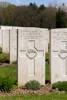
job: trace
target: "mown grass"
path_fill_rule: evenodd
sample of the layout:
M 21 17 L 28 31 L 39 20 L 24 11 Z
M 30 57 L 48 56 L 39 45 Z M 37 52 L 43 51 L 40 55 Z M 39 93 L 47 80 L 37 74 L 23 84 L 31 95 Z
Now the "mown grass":
M 0 78 L 3 77 L 7 77 L 8 78 L 9 77 L 12 81 L 13 82 L 15 83 L 17 80 L 17 72 L 16 68 L 17 70 L 16 64 L 12 64 L 14 65 L 8 65 L 0 66 Z
M 46 69 L 45 73 L 46 79 L 46 83 L 49 82 L 50 82 L 50 72 L 49 59 L 49 53 L 46 53 L 46 66 L 45 71 Z
M 52 94 L 50 95 L 29 95 L 17 96 L 12 96 L 0 97 L 0 100 L 67 100 L 67 94 L 60 94 L 62 95 L 56 94 Z
M 46 63 L 46 70 L 45 75 L 46 73 L 46 80 L 45 78 L 46 82 L 46 83 L 50 82 L 50 73 L 49 69 L 50 71 L 49 65 L 50 64 Z

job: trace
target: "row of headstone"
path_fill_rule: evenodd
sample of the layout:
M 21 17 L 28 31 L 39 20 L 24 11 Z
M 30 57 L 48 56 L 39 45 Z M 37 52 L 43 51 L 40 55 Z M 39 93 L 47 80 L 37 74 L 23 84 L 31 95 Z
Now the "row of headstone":
M 51 55 L 50 59 L 51 65 L 50 63 L 51 71 L 51 83 L 54 83 L 60 81 L 67 81 L 67 60 L 66 62 L 67 58 L 67 29 L 53 29 L 49 31 L 48 29 L 36 28 L 27 27 L 25 28 L 26 27 L 21 28 L 23 27 L 18 28 L 16 27 L 12 27 L 12 29 L 8 30 L 10 29 L 1 29 L 0 32 L 0 47 L 2 47 L 3 51 L 4 52 L 6 53 L 10 53 L 10 62 L 12 63 L 14 61 L 18 60 L 18 85 L 21 86 L 23 85 L 30 80 L 36 80 L 40 82 L 42 86 L 43 85 L 45 84 L 45 53 L 48 52 L 48 44 L 50 41 L 51 50 L 49 51 L 51 51 L 50 55 Z M 50 32 L 50 36 L 49 38 L 49 34 Z
M 49 31 L 48 29 L 32 28 L 22 28 L 21 30 L 21 28 L 17 30 L 16 28 L 14 29 L 15 28 L 9 29 L 9 28 L 7 29 L 1 29 L 1 37 L 2 37 L 0 41 L 2 42 L 2 46 L 1 46 L 4 54 L 5 53 L 10 53 L 10 63 L 12 63 L 12 62 L 17 60 L 17 56 L 18 58 L 18 84 L 19 86 L 24 85 L 27 81 L 32 80 L 38 80 L 43 86 L 45 83 L 45 52 L 48 52 L 49 35 Z
M 14 28 L 10 29 L 10 27 L 7 28 L 3 29 L 3 27 L 0 31 L 1 31 L 1 41 L 0 39 L 2 49 L 3 51 L 3 53 L 10 53 L 10 63 L 12 63 L 14 61 L 18 60 L 18 83 L 19 86 L 24 85 L 27 81 L 32 80 L 38 80 L 43 86 L 45 83 L 45 52 L 48 52 L 49 35 L 49 33 L 48 29 L 32 28 L 25 28 L 25 27 L 21 29 L 20 27 L 20 29 L 16 29 L 16 26 L 14 30 Z M 39 75 L 40 73 L 40 77 Z M 18 59 L 17 58 L 18 56 Z
M 17 50 L 16 49 L 17 49 L 17 30 L 18 30 L 18 34 L 21 32 L 21 34 L 29 34 L 30 35 L 31 33 L 34 33 L 32 34 L 33 36 L 31 38 L 35 35 L 35 32 L 39 33 L 40 32 L 40 30 L 42 31 L 43 30 L 45 35 L 45 39 L 47 44 L 45 48 L 45 51 L 48 52 L 48 43 L 49 43 L 49 30 L 47 34 L 46 35 L 44 30 L 47 30 L 47 29 L 39 29 L 39 28 L 20 28 L 20 29 L 18 28 L 18 29 L 14 29 L 14 28 L 13 29 L 10 29 L 10 27 L 7 28 L 4 28 L 4 29 L 3 28 L 0 30 L 0 37 L 1 39 L 0 39 L 0 47 L 2 47 L 3 53 L 10 53 L 10 62 L 15 61 L 17 57 L 16 55 L 16 53 L 15 53 Z M 15 50 L 15 52 L 13 52 Z M 15 49 L 13 50 L 13 49 Z M 14 57 L 12 58 L 12 57 Z M 16 28 L 16 27 L 15 27 Z M 30 33 L 30 34 L 29 33 Z M 33 35 L 34 34 L 34 35 Z M 18 35 L 19 36 L 19 35 Z M 37 37 L 36 37 L 37 38 Z M 14 53 L 14 54 L 13 53 Z M 13 54 L 13 55 L 12 54 Z M 14 60 L 15 59 L 15 60 Z

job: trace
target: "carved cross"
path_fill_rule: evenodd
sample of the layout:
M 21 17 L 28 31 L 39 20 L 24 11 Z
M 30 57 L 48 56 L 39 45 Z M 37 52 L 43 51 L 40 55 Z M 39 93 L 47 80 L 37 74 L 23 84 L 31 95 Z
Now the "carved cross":
M 44 56 L 44 50 L 38 50 L 35 45 L 35 40 L 30 40 L 28 41 L 30 45 L 29 48 L 24 49 L 26 50 L 22 50 L 20 51 L 26 54 L 24 55 L 26 55 L 28 59 L 33 60 L 34 64 L 33 62 L 34 66 L 34 76 L 35 74 L 35 59 L 38 54 L 38 53 L 42 52 L 42 56 Z

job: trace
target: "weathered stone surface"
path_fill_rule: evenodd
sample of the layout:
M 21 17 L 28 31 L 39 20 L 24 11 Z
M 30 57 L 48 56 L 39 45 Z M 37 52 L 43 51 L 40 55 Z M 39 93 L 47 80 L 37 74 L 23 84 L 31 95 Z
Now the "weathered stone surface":
M 17 30 L 16 29 L 12 29 L 11 31 L 10 29 L 10 63 L 11 63 L 15 61 L 17 61 Z
M 9 47 L 10 41 L 9 43 L 10 37 L 10 31 L 9 30 L 5 30 L 4 28 L 3 33 L 3 46 L 2 50 L 3 48 L 3 53 L 9 53 Z
M 4 29 L 8 29 L 8 30 L 13 28 L 11 27 L 13 26 L 0 26 L 0 28 L 4 30 Z
M 51 83 L 54 83 L 60 81 L 67 81 L 67 29 L 54 29 L 52 30 L 51 31 Z
M 36 80 L 40 82 L 42 86 L 43 85 L 45 84 L 45 53 L 46 45 L 48 45 L 47 40 L 47 36 L 46 38 L 45 34 L 48 34 L 49 31 L 47 29 L 33 28 L 24 28 L 21 30 L 19 30 L 18 35 L 18 84 L 19 86 L 26 85 L 24 84 L 30 80 Z
M 18 27 L 14 26 L 13 25 L 12 29 L 23 29 L 25 27 L 21 27 L 17 26 Z

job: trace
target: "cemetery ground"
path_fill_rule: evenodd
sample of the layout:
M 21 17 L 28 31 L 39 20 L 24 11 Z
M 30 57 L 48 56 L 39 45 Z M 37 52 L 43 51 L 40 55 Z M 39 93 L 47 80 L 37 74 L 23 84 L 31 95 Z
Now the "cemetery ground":
M 30 91 L 26 89 L 25 90 L 25 86 L 24 88 L 19 88 L 18 90 L 17 85 L 17 66 L 16 62 L 14 62 L 11 64 L 9 64 L 9 54 L 5 56 L 6 55 L 1 53 L 0 60 L 1 61 L 2 61 L 4 62 L 1 62 L 0 67 L 0 82 L 1 80 L 2 79 L 6 79 L 4 78 L 8 79 L 9 78 L 11 82 L 12 80 L 13 86 L 13 90 L 12 88 L 11 92 L 0 92 L 0 100 L 19 100 L 17 99 L 22 100 L 66 100 L 67 98 L 67 94 L 63 91 L 61 92 L 57 90 L 59 89 L 53 90 L 52 91 L 52 87 L 51 87 L 49 79 L 50 79 L 49 76 L 50 72 L 49 74 L 49 55 L 47 52 L 46 57 L 46 84 L 43 88 L 42 86 L 42 89 L 35 91 L 30 90 Z M 3 81 L 5 82 L 7 80 Z M 5 61 L 4 59 L 5 57 Z
M 67 95 L 65 94 L 60 94 L 62 95 L 56 94 L 47 95 L 43 94 L 45 95 L 28 95 L 16 96 L 5 96 L 7 97 L 3 96 L 4 97 L 0 96 L 0 100 L 67 100 Z
M 47 94 L 43 94 L 43 95 L 36 95 L 36 94 L 31 95 L 31 94 L 25 94 L 25 95 L 22 95 L 19 93 L 19 95 L 17 94 L 15 95 L 15 93 L 11 95 L 11 93 L 2 93 L 0 92 L 0 100 L 66 100 L 67 99 L 67 94 L 63 93 L 60 94 L 59 93 L 53 93 L 53 92 L 49 94 L 48 92 Z M 5 77 L 6 74 L 6 77 L 8 77 L 8 74 L 11 79 L 11 81 L 16 82 L 17 77 L 16 77 L 16 64 L 12 64 L 12 65 L 2 65 L 0 66 L 0 75 L 1 77 Z M 47 77 L 46 78 L 48 80 L 49 79 L 49 76 L 48 75 L 49 72 L 47 71 Z M 13 96 L 14 94 L 15 96 Z M 16 87 L 15 87 L 16 90 Z M 47 67 L 48 67 L 48 66 Z M 48 69 L 47 69 L 48 70 Z

